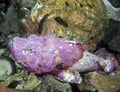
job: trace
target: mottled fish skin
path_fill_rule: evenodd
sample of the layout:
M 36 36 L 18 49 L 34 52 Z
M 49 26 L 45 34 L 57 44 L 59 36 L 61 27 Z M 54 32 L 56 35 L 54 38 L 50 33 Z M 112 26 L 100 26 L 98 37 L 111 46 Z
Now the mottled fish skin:
M 67 40 L 60 38 L 56 37 L 56 35 L 54 34 L 49 35 L 41 36 L 40 37 L 34 34 L 31 34 L 28 38 L 24 38 L 16 37 L 11 40 L 8 44 L 10 51 L 14 58 L 15 58 L 16 62 L 20 63 L 23 67 L 27 69 L 28 71 L 33 72 L 36 74 L 39 74 L 50 73 L 55 75 L 57 79 L 68 82 L 73 83 L 81 83 L 82 81 L 82 80 L 79 73 L 83 73 L 98 70 L 102 70 L 106 72 L 110 72 L 114 70 L 117 67 L 118 63 L 116 59 L 112 55 L 107 53 L 108 57 L 112 57 L 109 59 L 107 59 L 103 58 L 100 54 L 99 56 L 97 55 L 92 54 L 87 51 L 86 50 L 84 44 L 73 41 Z M 104 52 L 103 55 L 105 54 Z
M 56 78 L 61 79 L 59 80 L 66 81 L 72 83 L 76 83 L 78 84 L 82 82 L 82 78 L 81 78 L 79 73 L 85 73 L 95 71 L 99 71 L 97 70 L 103 71 L 109 73 L 113 71 L 114 70 L 120 70 L 119 63 L 118 65 L 118 60 L 116 59 L 114 55 L 108 52 L 104 49 L 101 49 L 95 53 L 98 53 L 98 55 L 95 55 L 90 53 L 86 51 L 84 51 L 84 55 L 83 56 L 79 61 L 75 63 L 70 67 L 66 70 L 62 70 L 62 71 L 58 73 Z
M 111 59 L 104 59 L 103 57 L 89 53 L 90 52 L 85 51 L 84 54 L 84 56 L 77 62 L 70 67 L 69 70 L 75 70 L 81 72 L 81 73 L 94 71 L 97 70 L 102 70 L 109 73 L 110 72 L 112 72 L 117 66 L 116 62 L 117 64 L 117 62 L 113 56 Z
M 28 70 L 37 74 L 43 74 L 41 73 L 51 72 L 57 65 L 62 64 L 62 68 L 66 68 L 72 66 L 74 62 L 75 63 L 81 58 L 83 57 L 83 53 L 85 49 L 83 44 L 75 42 L 74 42 L 60 38 L 55 37 L 55 35 L 51 34 L 53 35 L 42 36 L 40 37 L 36 35 L 33 34 L 28 37 L 29 38 L 24 38 L 16 37 L 11 40 L 8 45 L 12 54 L 18 63 L 19 63 L 24 67 L 28 69 Z

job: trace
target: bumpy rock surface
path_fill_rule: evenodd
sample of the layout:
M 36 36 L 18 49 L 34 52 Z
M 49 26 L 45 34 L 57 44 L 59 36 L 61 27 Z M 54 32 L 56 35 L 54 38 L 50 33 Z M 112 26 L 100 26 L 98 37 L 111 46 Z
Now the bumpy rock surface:
M 1 43 L 0 48 L 2 47 L 2 48 L 7 46 L 7 42 L 8 42 L 11 37 L 12 39 L 13 34 L 12 34 L 13 32 L 15 36 L 16 32 L 17 34 L 19 29 L 18 28 L 18 22 L 17 13 L 15 12 L 15 8 L 12 6 L 11 5 L 8 9 L 8 10 L 5 16 L 4 15 L 5 20 L 1 23 L 0 24 L 0 45 Z
M 120 22 L 116 21 L 110 20 L 109 25 L 106 31 L 105 32 L 104 37 L 103 37 L 101 45 L 104 47 L 108 48 L 112 50 L 120 53 Z
M 104 90 L 101 92 L 119 92 L 120 90 L 120 83 L 117 81 L 120 81 L 120 75 L 108 75 L 100 74 L 96 72 L 92 72 L 94 73 L 90 73 L 86 75 L 85 75 L 89 82 L 87 83 L 90 84 L 95 88 L 98 90 Z
M 22 31 L 23 29 L 28 31 L 25 32 L 30 33 L 36 33 L 47 34 L 55 33 L 58 37 L 61 37 L 85 43 L 89 51 L 90 50 L 94 50 L 96 46 L 96 43 L 99 42 L 103 34 L 103 29 L 107 26 L 108 20 L 108 19 L 104 5 L 102 1 L 103 0 L 98 0 L 94 2 L 91 0 L 85 1 L 87 0 L 78 0 L 80 1 L 74 0 L 52 0 L 46 1 L 42 0 L 38 0 L 38 1 L 34 7 L 33 8 L 31 13 L 32 14 L 27 17 L 23 18 L 22 23 Z
M 71 87 L 69 84 L 65 83 L 61 83 L 60 81 L 56 80 L 51 76 L 47 75 L 49 76 L 46 76 L 43 80 L 41 84 L 41 91 L 39 92 L 72 92 Z

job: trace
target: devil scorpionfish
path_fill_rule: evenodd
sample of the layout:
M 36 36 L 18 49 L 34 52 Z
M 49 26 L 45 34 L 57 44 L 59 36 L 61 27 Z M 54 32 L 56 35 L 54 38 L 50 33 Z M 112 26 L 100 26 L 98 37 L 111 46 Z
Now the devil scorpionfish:
M 85 48 L 84 44 L 79 42 L 72 41 L 61 38 L 56 37 L 56 35 L 54 34 L 49 35 L 41 36 L 40 37 L 34 34 L 32 34 L 26 38 L 15 37 L 8 43 L 8 47 L 9 47 L 11 53 L 15 59 L 16 63 L 17 62 L 26 69 L 30 72 L 34 72 L 36 74 L 43 74 L 50 73 L 56 77 L 58 79 L 62 81 L 64 81 L 72 83 L 81 83 L 82 79 L 80 76 L 80 72 L 81 73 L 98 70 L 102 70 L 106 72 L 110 72 L 114 70 L 117 66 L 115 58 L 110 59 L 112 60 L 101 58 L 103 57 L 99 56 L 89 53 Z

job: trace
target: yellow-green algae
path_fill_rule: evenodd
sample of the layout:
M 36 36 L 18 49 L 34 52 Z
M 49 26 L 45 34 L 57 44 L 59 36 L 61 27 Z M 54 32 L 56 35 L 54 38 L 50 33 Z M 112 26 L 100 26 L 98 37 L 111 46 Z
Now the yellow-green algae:
M 28 15 L 29 19 L 25 18 L 24 24 L 23 26 L 25 27 L 29 34 L 30 33 L 37 33 L 38 28 L 39 28 L 38 26 L 40 22 L 46 14 L 49 14 L 48 18 L 44 21 L 44 24 L 42 30 L 42 35 L 54 33 L 58 36 L 61 37 L 68 39 L 73 40 L 80 42 L 83 42 L 86 46 L 88 50 L 94 50 L 96 46 L 96 45 L 100 40 L 102 37 L 104 33 L 104 28 L 107 26 L 108 22 L 108 18 L 107 14 L 106 9 L 102 0 L 38 0 L 38 1 L 31 11 L 31 15 L 29 17 Z M 56 17 L 62 18 L 60 19 L 64 21 L 63 22 L 67 23 L 68 26 L 66 26 L 62 25 L 55 20 Z M 27 27 L 25 26 L 26 24 L 27 26 Z M 35 25 L 32 25 L 33 24 Z
M 120 92 L 120 81 L 119 83 L 120 79 L 120 75 L 118 74 L 114 75 L 108 74 L 102 74 L 95 72 L 90 72 L 92 73 L 85 74 L 85 79 L 84 83 L 86 84 L 81 84 L 85 87 L 83 88 L 87 90 L 97 89 L 99 91 L 100 90 L 104 90 L 101 92 Z M 116 74 L 118 72 L 117 70 Z M 115 73 L 114 71 L 113 73 Z M 79 86 L 80 88 L 80 85 Z

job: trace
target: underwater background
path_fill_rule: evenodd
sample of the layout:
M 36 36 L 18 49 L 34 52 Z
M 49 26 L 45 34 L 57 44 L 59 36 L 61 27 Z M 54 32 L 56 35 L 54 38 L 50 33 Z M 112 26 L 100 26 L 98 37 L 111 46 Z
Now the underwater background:
M 119 0 L 0 0 L 0 92 L 120 92 L 120 30 L 120 4 Z

